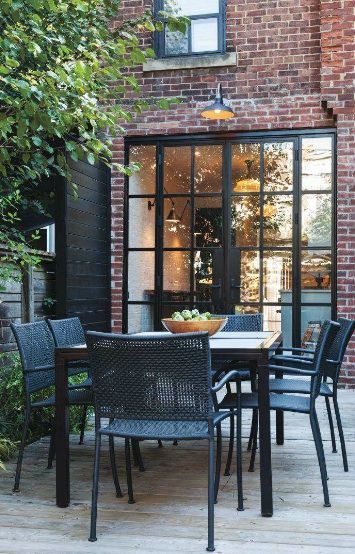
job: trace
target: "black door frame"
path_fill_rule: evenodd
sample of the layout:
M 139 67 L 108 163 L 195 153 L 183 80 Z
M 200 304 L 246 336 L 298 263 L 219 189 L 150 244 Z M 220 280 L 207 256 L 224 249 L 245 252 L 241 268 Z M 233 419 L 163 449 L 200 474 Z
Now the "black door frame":
M 225 219 L 230 222 L 231 198 L 231 149 L 233 143 L 259 141 L 263 144 L 270 141 L 294 141 L 294 151 L 293 232 L 293 263 L 292 324 L 293 344 L 298 345 L 300 341 L 301 313 L 301 296 L 300 279 L 301 257 L 301 193 L 300 189 L 301 177 L 301 137 L 311 137 L 331 136 L 333 149 L 332 185 L 332 215 L 331 260 L 332 264 L 331 279 L 331 316 L 334 320 L 337 314 L 336 297 L 336 186 L 336 130 L 332 128 L 317 129 L 281 130 L 211 134 L 202 134 L 167 136 L 129 137 L 125 140 L 125 165 L 129 164 L 129 149 L 131 145 L 151 144 L 156 146 L 156 202 L 155 285 L 154 325 L 156 330 L 161 327 L 160 318 L 162 303 L 162 271 L 158 270 L 162 267 L 163 247 L 162 243 L 163 209 L 163 169 L 164 165 L 163 152 L 164 146 L 190 146 L 212 144 L 219 144 L 223 146 L 222 183 L 228 186 L 228 194 L 222 194 L 222 207 Z M 128 304 L 142 305 L 146 302 L 128 300 L 128 178 L 126 175 L 124 196 L 123 287 L 122 314 L 123 332 L 127 332 L 128 326 Z M 226 300 L 230 306 L 230 283 L 225 282 L 230 278 L 230 262 L 228 254 L 224 259 L 224 289 Z M 230 247 L 229 224 L 223 226 L 223 239 L 224 249 L 229 253 Z M 264 248 L 261 235 L 259 251 Z M 261 166 L 260 173 L 262 180 L 264 173 Z M 137 197 L 145 197 L 145 195 L 133 195 Z M 311 306 L 323 305 L 315 303 Z M 285 246 L 284 250 L 291 250 Z M 192 163 L 191 172 L 194 170 Z

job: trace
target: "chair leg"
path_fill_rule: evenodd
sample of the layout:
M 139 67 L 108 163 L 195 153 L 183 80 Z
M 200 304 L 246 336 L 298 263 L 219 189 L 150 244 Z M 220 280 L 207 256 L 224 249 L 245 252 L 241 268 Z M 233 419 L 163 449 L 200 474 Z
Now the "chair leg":
M 163 446 L 163 444 L 160 438 L 158 441 L 158 447 L 162 448 Z
M 237 401 L 237 425 L 236 442 L 237 470 L 237 476 L 238 498 L 238 502 L 237 511 L 244 511 L 243 498 L 243 492 L 242 469 L 242 419 L 241 396 L 241 389 L 239 381 L 237 384 L 238 389 L 237 390 L 238 394 Z
M 135 439 L 133 440 L 132 441 L 132 451 L 135 462 L 135 466 L 136 465 L 139 467 L 139 471 L 144 472 L 145 470 L 143 460 L 140 449 L 139 441 Z
M 54 423 L 53 421 L 53 426 L 51 434 L 50 443 L 49 447 L 48 456 L 47 469 L 52 469 L 54 456 L 55 454 L 55 428 Z
M 216 456 L 215 469 L 215 479 L 214 483 L 215 489 L 215 495 L 214 499 L 215 505 L 217 502 L 218 495 L 220 480 L 221 467 L 222 447 L 222 433 L 221 424 L 220 424 L 216 426 L 217 438 Z
M 321 434 L 318 421 L 317 415 L 315 411 L 310 413 L 310 422 L 316 448 L 320 470 L 321 475 L 324 498 L 324 507 L 330 507 L 328 487 L 327 478 L 327 474 L 325 458 L 322 440 Z
M 331 410 L 330 404 L 329 397 L 325 397 L 326 406 L 330 430 L 332 446 L 332 452 L 335 453 L 337 452 L 336 443 L 335 437 L 333 420 Z
M 253 423 L 252 436 L 252 445 L 250 461 L 249 465 L 248 472 L 252 472 L 254 471 L 255 463 L 256 452 L 257 448 L 258 432 L 258 413 L 256 409 L 256 417 L 254 425 Z
M 214 479 L 214 439 L 213 434 L 209 440 L 209 449 L 208 472 L 208 545 L 206 549 L 207 551 L 212 552 L 215 550 L 214 543 Z
M 230 475 L 230 471 L 232 460 L 234 444 L 234 426 L 235 428 L 234 416 L 230 417 L 230 434 L 228 452 L 227 460 L 224 473 L 225 477 Z
M 178 445 L 178 441 L 176 440 L 174 440 L 173 443 L 174 446 L 177 446 Z
M 109 452 L 111 469 L 117 497 L 122 498 L 123 496 L 120 486 L 118 476 L 116 461 L 114 446 L 114 436 L 110 434 L 109 439 Z
M 341 418 L 336 393 L 333 398 L 334 407 L 339 435 L 341 446 L 343 462 L 344 471 L 348 473 L 348 464 L 346 448 Z
M 96 533 L 97 513 L 98 486 L 99 480 L 100 453 L 101 447 L 101 434 L 96 433 L 95 448 L 95 456 L 93 478 L 92 499 L 91 518 L 90 535 L 88 540 L 91 542 L 95 542 L 97 539 Z
M 23 456 L 25 445 L 29 427 L 30 419 L 30 411 L 26 409 L 25 419 L 22 437 L 19 450 L 17 464 L 16 468 L 15 481 L 13 489 L 13 492 L 19 492 L 19 487 L 21 472 Z
M 255 432 L 255 426 L 257 426 L 258 422 L 258 413 L 256 409 L 253 409 L 252 420 L 252 421 L 249 438 L 248 442 L 247 451 L 251 451 L 253 443 L 253 439 Z
M 80 428 L 80 432 L 79 445 L 83 444 L 85 430 L 87 413 L 87 405 L 83 406 L 82 418 Z
M 125 438 L 125 447 L 126 469 L 127 482 L 128 492 L 128 503 L 131 504 L 135 503 L 135 501 L 133 495 L 132 477 L 131 464 L 130 446 L 130 442 L 129 438 Z

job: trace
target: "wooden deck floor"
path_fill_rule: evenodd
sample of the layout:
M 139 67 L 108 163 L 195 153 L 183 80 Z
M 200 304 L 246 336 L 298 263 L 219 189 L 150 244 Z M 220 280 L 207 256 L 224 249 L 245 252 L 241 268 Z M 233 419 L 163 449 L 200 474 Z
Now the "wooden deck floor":
M 141 447 L 147 470 L 142 474 L 135 468 L 133 476 L 137 504 L 127 505 L 127 497 L 118 500 L 114 494 L 106 450 L 102 463 L 98 519 L 98 541 L 92 544 L 87 541 L 89 524 L 91 479 L 93 458 L 93 436 L 89 432 L 84 445 L 78 446 L 76 437 L 72 437 L 71 461 L 72 503 L 68 509 L 57 509 L 54 500 L 55 471 L 45 470 L 48 444 L 47 439 L 29 446 L 25 454 L 20 494 L 11 494 L 14 464 L 8 464 L 8 473 L 0 473 L 0 553 L 81 553 L 106 554 L 138 552 L 143 553 L 201 553 L 205 551 L 207 528 L 207 454 L 206 445 L 198 442 L 182 443 L 175 447 L 167 442 L 162 450 L 153 442 L 146 442 Z M 332 507 L 323 509 L 320 477 L 307 416 L 288 414 L 286 418 L 285 446 L 273 446 L 274 518 L 260 517 L 259 473 L 258 459 L 255 473 L 247 473 L 248 453 L 243 452 L 245 512 L 236 512 L 236 486 L 235 473 L 230 477 L 222 477 L 219 502 L 216 508 L 216 553 L 283 553 L 287 554 L 312 553 L 335 553 L 355 550 L 355 392 L 341 391 L 340 400 L 348 449 L 350 471 L 346 474 L 342 470 L 341 453 L 331 453 L 327 421 L 322 399 L 318 402 L 328 464 L 330 494 Z M 118 461 L 123 462 L 123 448 L 117 445 Z M 248 435 L 249 423 L 245 415 L 244 436 Z M 121 480 L 125 492 L 124 472 L 120 470 Z

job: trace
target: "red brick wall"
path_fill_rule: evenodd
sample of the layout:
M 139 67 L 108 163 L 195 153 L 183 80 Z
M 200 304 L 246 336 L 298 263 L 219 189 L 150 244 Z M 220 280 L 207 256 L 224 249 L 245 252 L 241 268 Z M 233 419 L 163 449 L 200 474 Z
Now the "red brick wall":
M 353 203 L 355 160 L 354 115 L 354 0 L 328 0 L 227 0 L 227 51 L 237 50 L 237 66 L 202 69 L 187 69 L 142 73 L 142 67 L 135 68 L 135 74 L 141 84 L 145 97 L 181 97 L 182 103 L 165 112 L 151 108 L 126 127 L 127 135 L 167 134 L 274 129 L 310 128 L 337 126 L 338 135 L 338 300 L 339 312 L 354 318 L 354 236 L 355 216 L 352 210 Z M 123 178 L 115 173 L 112 184 L 113 288 L 112 312 L 114 329 L 119 331 L 121 324 L 122 249 L 123 237 L 122 215 L 123 203 Z M 199 115 L 202 107 L 211 97 L 218 81 L 222 84 L 225 91 L 237 116 L 227 122 L 212 122 L 204 120 Z M 344 370 L 344 383 L 355 388 L 355 344 L 349 348 Z M 138 14 L 152 4 L 150 0 L 123 0 L 118 26 L 123 14 Z M 123 162 L 123 137 L 116 137 L 113 148 L 115 161 Z M 142 37 L 145 46 L 151 45 L 151 38 L 149 34 Z

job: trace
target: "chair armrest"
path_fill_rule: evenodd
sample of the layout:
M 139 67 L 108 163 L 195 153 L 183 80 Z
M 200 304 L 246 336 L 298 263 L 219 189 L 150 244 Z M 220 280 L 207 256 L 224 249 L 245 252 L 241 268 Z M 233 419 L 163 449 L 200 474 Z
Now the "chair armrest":
M 24 369 L 24 373 L 34 373 L 46 371 L 53 370 L 55 369 L 55 366 L 51 365 L 46 365 L 48 366 L 38 366 L 34 368 L 28 369 Z
M 269 359 L 279 361 L 294 362 L 301 363 L 307 365 L 313 364 L 313 360 L 309 360 L 297 357 L 298 356 L 288 356 L 276 355 Z
M 326 362 L 330 364 L 337 365 L 341 362 L 338 360 L 333 360 L 327 359 Z
M 219 381 L 217 385 L 214 386 L 210 389 L 212 393 L 215 393 L 222 389 L 225 385 L 233 379 L 233 380 L 241 382 L 240 381 L 240 376 L 238 371 L 236 370 L 232 370 Z
M 280 347 L 277 349 L 284 351 L 290 351 L 295 352 L 306 353 L 314 355 L 314 351 L 313 353 L 311 350 L 303 348 L 285 347 Z
M 268 368 L 273 369 L 278 371 L 282 370 L 299 375 L 313 376 L 318 374 L 317 373 L 317 372 L 313 370 L 307 370 L 294 368 L 285 366 L 269 365 Z

